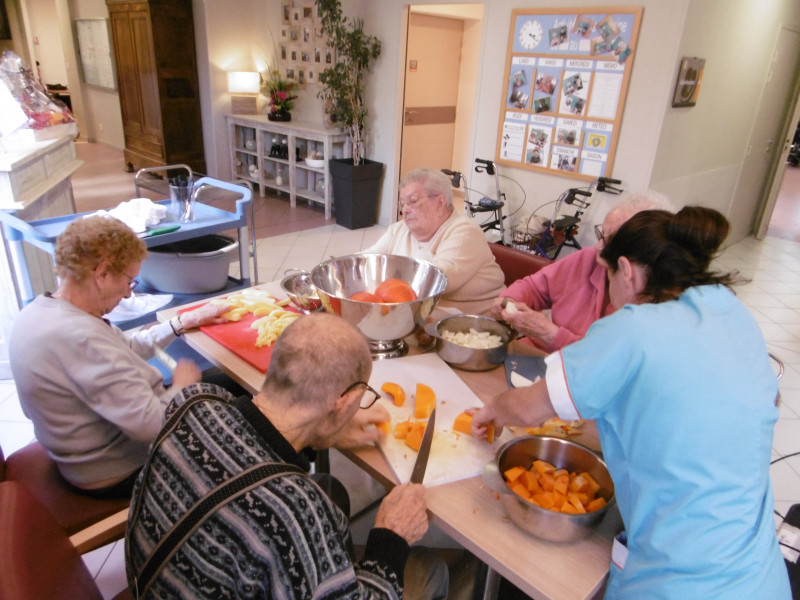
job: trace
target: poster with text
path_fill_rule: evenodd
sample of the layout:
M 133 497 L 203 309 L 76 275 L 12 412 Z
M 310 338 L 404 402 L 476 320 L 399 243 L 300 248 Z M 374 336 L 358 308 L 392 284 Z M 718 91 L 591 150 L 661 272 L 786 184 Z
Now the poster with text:
M 643 11 L 642 7 L 608 8 L 591 7 L 591 12 L 581 12 L 587 9 L 517 9 L 512 12 L 496 156 L 498 163 L 588 180 L 603 176 L 610 176 L 638 37 L 639 25 Z

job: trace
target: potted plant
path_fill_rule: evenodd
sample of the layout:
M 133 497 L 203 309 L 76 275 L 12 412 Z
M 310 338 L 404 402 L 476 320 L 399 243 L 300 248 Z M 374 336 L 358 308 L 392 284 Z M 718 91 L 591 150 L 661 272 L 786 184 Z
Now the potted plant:
M 262 78 L 261 93 L 269 99 L 269 105 L 267 109 L 267 116 L 269 120 L 276 121 L 291 121 L 291 111 L 297 98 L 293 93 L 296 89 L 297 85 L 294 81 L 283 79 L 277 70 L 271 70 L 269 79 Z
M 342 12 L 340 0 L 316 0 L 320 20 L 327 39 L 328 46 L 333 50 L 335 62 L 318 76 L 322 87 L 319 94 L 332 121 L 341 129 L 349 134 L 352 150 L 352 159 L 333 159 L 330 163 L 337 223 L 352 229 L 365 227 L 376 223 L 378 199 L 384 164 L 365 158 L 366 124 L 368 113 L 363 100 L 367 74 L 373 61 L 380 55 L 381 43 L 377 38 L 364 32 L 362 19 L 344 17 Z

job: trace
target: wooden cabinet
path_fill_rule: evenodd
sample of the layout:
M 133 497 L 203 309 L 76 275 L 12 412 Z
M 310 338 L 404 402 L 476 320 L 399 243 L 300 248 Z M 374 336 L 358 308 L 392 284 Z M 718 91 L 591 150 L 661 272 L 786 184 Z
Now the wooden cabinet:
M 206 173 L 204 154 L 191 0 L 106 0 L 110 16 L 125 141 L 124 155 L 128 172 L 140 168 L 186 163 L 196 172 Z
M 330 220 L 332 209 L 332 187 L 329 166 L 330 158 L 350 158 L 350 146 L 347 134 L 300 122 L 271 122 L 265 115 L 228 115 L 230 150 L 233 178 L 248 180 L 257 186 L 262 197 L 268 189 L 288 193 L 291 207 L 295 207 L 298 197 L 321 204 L 325 207 L 325 217 Z M 322 160 L 312 165 L 305 160 L 314 151 L 322 154 Z

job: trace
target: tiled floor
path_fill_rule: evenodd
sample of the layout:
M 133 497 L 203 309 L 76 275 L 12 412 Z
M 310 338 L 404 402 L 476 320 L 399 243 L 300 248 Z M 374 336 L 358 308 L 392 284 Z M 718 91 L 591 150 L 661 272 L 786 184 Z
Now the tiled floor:
M 750 237 L 726 249 L 716 264 L 722 270 L 736 269 L 753 281 L 738 290 L 738 295 L 749 308 L 761 327 L 771 352 L 783 360 L 786 370 L 780 384 L 783 400 L 780 419 L 775 430 L 773 458 L 800 452 L 800 239 L 795 232 L 793 240 L 770 236 L 761 242 Z M 328 256 L 354 252 L 372 243 L 384 230 L 380 227 L 351 231 L 324 220 L 316 209 L 300 206 L 293 216 L 284 198 L 263 201 L 256 213 L 260 281 L 270 281 L 281 277 L 286 268 L 310 269 Z M 33 440 L 32 426 L 20 410 L 13 381 L 0 381 L 0 441 L 6 455 Z M 105 597 L 110 598 L 125 586 L 123 542 L 117 542 L 86 555 L 84 559 Z M 774 463 L 771 473 L 777 511 L 784 515 L 792 504 L 800 502 L 800 456 Z M 133 188 L 132 175 L 125 175 L 121 170 L 118 179 L 124 183 L 122 192 L 112 186 L 105 188 L 100 196 L 84 201 L 93 187 L 82 180 L 80 171 L 74 185 L 81 210 L 111 206 L 128 198 Z M 792 197 L 800 199 L 800 185 Z

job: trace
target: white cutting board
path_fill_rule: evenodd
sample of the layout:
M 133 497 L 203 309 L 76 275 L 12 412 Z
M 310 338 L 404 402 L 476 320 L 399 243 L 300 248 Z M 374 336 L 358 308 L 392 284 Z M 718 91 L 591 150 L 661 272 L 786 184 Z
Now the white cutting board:
M 379 445 L 400 483 L 408 482 L 418 453 L 406 445 L 404 440 L 395 438 L 393 432 L 396 424 L 413 416 L 415 401 L 416 383 L 422 383 L 431 387 L 436 395 L 436 413 L 434 437 L 423 483 L 427 486 L 434 486 L 475 476 L 481 473 L 484 466 L 494 458 L 497 449 L 513 435 L 505 428 L 502 438 L 491 443 L 477 440 L 469 435 L 453 432 L 452 428 L 456 416 L 468 408 L 481 407 L 482 402 L 446 363 L 433 352 L 393 359 L 374 361 L 370 385 L 379 391 L 384 382 L 398 383 L 405 390 L 406 398 L 403 407 L 395 407 L 389 394 L 383 393 L 380 401 L 392 415 L 392 431 Z

